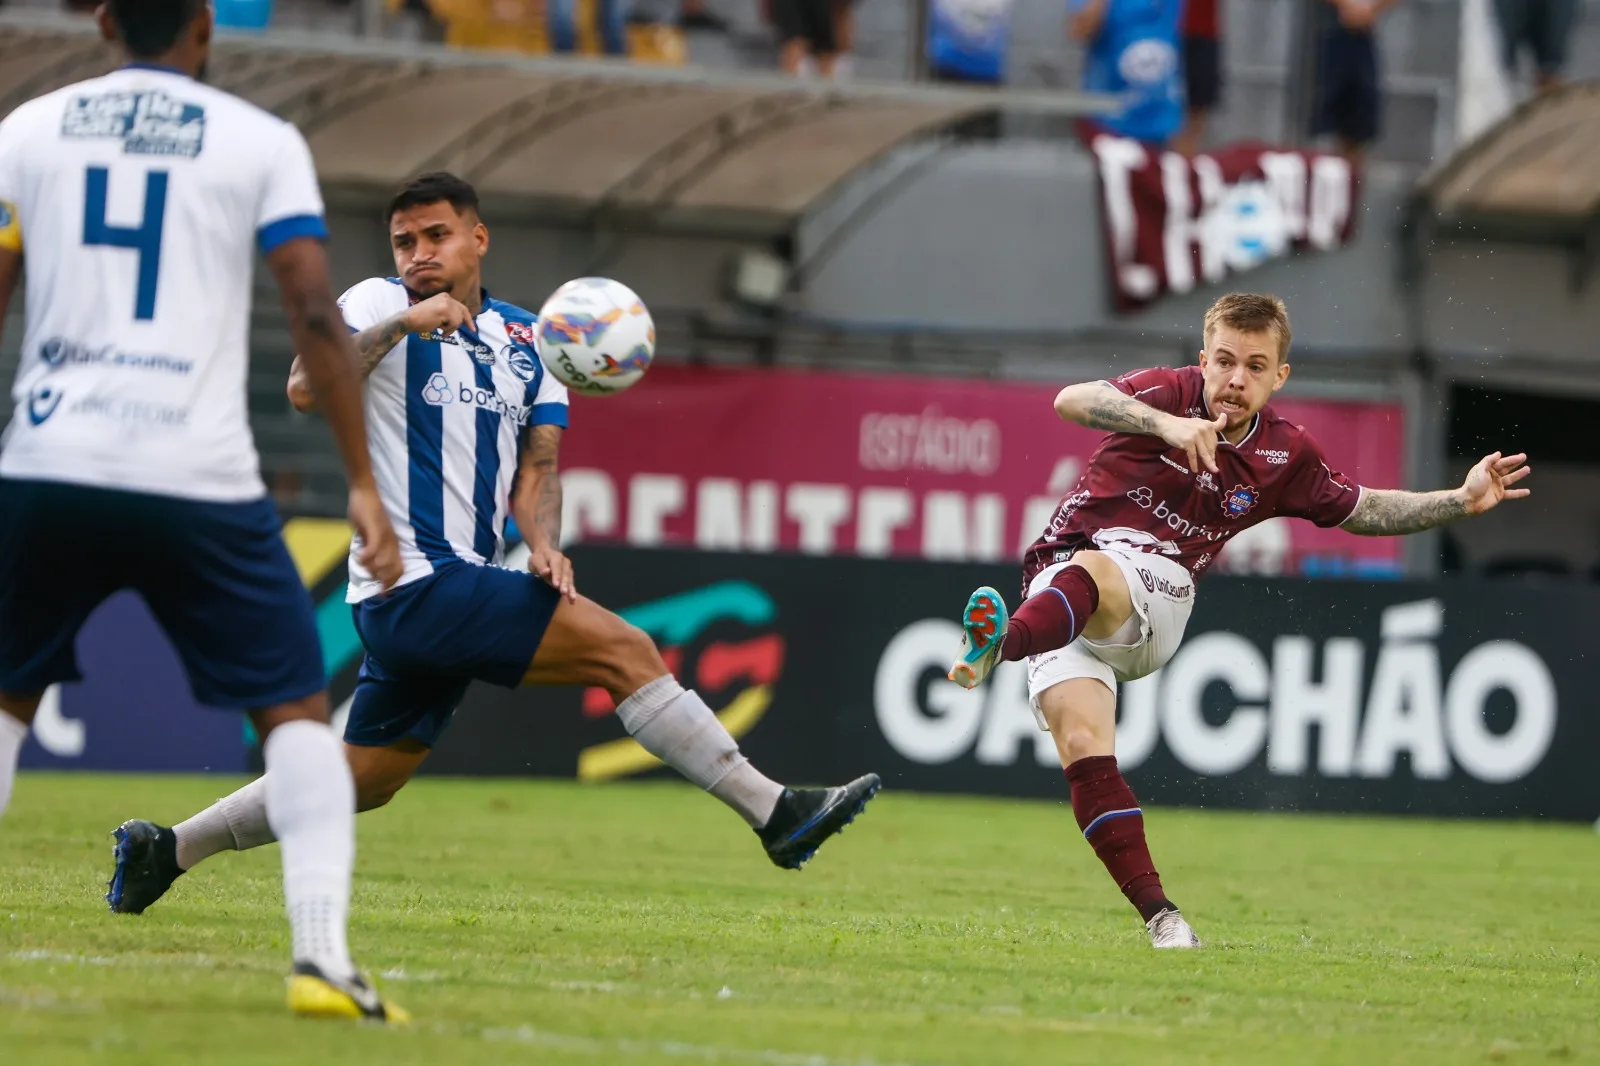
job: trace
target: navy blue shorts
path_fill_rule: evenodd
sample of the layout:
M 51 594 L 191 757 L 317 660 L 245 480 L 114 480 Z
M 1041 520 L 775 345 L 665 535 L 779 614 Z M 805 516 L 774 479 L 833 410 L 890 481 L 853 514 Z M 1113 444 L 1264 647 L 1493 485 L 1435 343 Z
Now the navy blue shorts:
M 270 499 L 224 504 L 50 482 L 0 479 L 0 691 L 18 695 L 38 693 L 55 683 L 80 680 L 74 641 L 87 618 L 106 598 L 126 588 L 138 591 L 177 649 L 197 702 L 230 710 L 266 708 L 322 692 L 327 683 L 312 601 L 282 540 L 280 517 Z
M 471 681 L 479 680 L 509 688 L 517 687 L 524 677 L 560 599 L 559 593 L 530 572 L 458 562 L 441 565 L 432 575 L 354 605 L 354 621 L 366 652 L 345 730 L 346 743 L 361 746 L 387 746 L 407 736 L 431 748 L 443 732 Z

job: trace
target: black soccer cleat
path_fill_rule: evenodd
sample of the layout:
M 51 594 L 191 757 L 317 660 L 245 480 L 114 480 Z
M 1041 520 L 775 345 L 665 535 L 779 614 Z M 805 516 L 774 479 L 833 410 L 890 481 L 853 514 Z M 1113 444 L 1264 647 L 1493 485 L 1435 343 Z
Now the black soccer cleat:
M 877 774 L 867 774 L 843 786 L 830 788 L 804 789 L 785 789 L 767 824 L 756 830 L 770 859 L 781 868 L 798 870 L 810 859 L 824 842 L 854 820 L 882 786 Z
M 183 870 L 178 865 L 176 857 L 176 837 L 174 831 L 147 821 L 134 819 L 123 823 L 113 834 L 116 841 L 113 851 L 115 867 L 105 898 L 114 913 L 140 914 L 164 895 Z

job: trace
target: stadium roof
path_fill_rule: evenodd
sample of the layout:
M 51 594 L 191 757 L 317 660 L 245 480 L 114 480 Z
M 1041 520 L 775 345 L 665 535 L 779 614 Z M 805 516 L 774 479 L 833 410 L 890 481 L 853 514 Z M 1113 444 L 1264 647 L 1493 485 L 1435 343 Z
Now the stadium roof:
M 1421 179 L 1418 191 L 1435 220 L 1508 235 L 1544 236 L 1559 242 L 1585 234 L 1600 220 L 1600 84 L 1588 83 L 1532 99 Z
M 299 125 L 313 150 L 329 200 L 368 204 L 410 175 L 432 169 L 451 169 L 472 180 L 500 216 L 512 211 L 526 217 L 775 235 L 791 230 L 797 218 L 854 172 L 901 143 L 1002 102 L 1007 109 L 1086 115 L 1105 102 L 1073 92 L 1006 92 L 883 83 L 814 83 L 773 76 L 632 64 L 622 60 L 529 59 L 398 42 L 277 34 L 218 36 L 207 80 Z M 116 58 L 85 20 L 0 15 L 0 116 L 31 97 L 112 69 Z

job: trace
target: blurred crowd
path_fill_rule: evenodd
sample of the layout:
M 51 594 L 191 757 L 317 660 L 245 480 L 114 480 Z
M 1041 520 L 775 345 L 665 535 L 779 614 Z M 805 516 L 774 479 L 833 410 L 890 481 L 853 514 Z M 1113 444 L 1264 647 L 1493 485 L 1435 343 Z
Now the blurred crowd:
M 1208 117 L 1221 102 L 1225 88 L 1223 0 L 1064 0 L 1065 33 L 1084 50 L 1082 89 L 1118 95 L 1126 102 L 1122 114 L 1104 124 L 1120 134 L 1192 154 L 1205 144 Z M 730 23 L 700 0 L 382 0 L 388 11 L 423 23 L 423 36 L 461 47 L 512 50 L 530 54 L 566 53 L 623 56 L 642 62 L 683 63 L 690 59 L 688 41 L 696 34 L 729 34 Z M 1357 158 L 1376 140 L 1382 125 L 1383 100 L 1377 30 L 1390 9 L 1406 0 L 1303 0 L 1315 23 L 1314 85 L 1309 134 L 1323 144 Z M 925 4 L 911 24 L 925 27 L 924 76 L 937 82 L 992 86 L 1006 83 L 1016 0 L 869 0 L 876 3 Z M 792 75 L 842 79 L 851 73 L 855 36 L 855 6 L 868 0 L 753 0 L 770 35 L 778 68 Z M 1515 79 L 1528 75 L 1537 92 L 1560 86 L 1580 0 L 1491 0 L 1504 70 Z M 214 0 L 220 22 L 243 26 L 266 26 L 275 0 Z M 92 12 L 99 0 L 61 0 L 69 10 Z M 330 0 L 345 7 L 363 0 Z M 648 8 L 663 1 L 675 9 Z

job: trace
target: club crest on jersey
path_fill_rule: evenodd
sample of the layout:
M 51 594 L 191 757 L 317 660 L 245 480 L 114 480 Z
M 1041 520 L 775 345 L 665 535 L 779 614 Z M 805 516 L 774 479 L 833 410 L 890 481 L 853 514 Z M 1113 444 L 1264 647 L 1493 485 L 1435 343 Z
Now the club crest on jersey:
M 205 108 L 172 97 L 161 91 L 116 92 L 75 97 L 69 102 L 62 121 L 62 136 L 68 138 L 121 139 L 125 155 L 140 155 L 197 157 L 202 149 L 205 126 Z
M 523 382 L 530 382 L 536 374 L 536 368 L 533 360 L 526 352 L 515 346 L 507 346 L 502 353 L 506 360 L 511 371 Z
M 1253 509 L 1259 498 L 1258 490 L 1251 486 L 1237 485 L 1224 496 L 1222 503 L 1224 513 L 1231 518 L 1238 518 L 1243 516 Z

